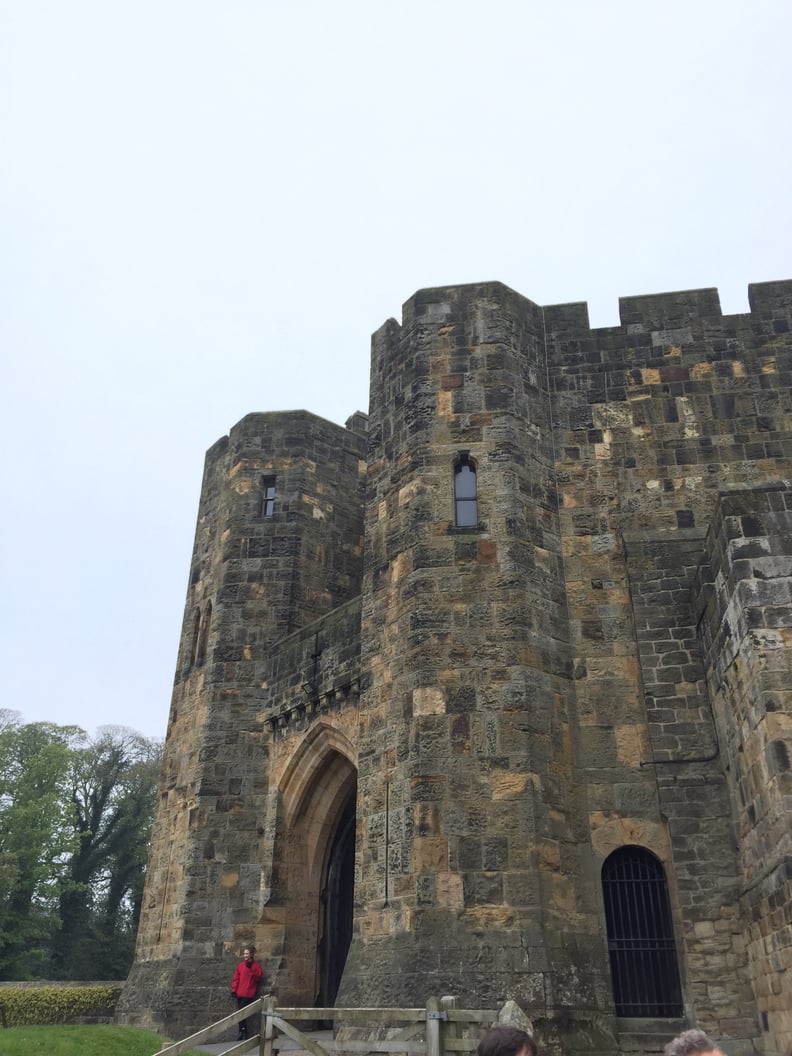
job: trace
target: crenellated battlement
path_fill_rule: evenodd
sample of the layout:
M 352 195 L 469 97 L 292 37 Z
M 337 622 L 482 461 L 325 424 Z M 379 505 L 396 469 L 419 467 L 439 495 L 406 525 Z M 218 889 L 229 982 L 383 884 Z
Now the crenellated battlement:
M 761 321 L 788 318 L 792 310 L 792 279 L 750 284 L 747 289 L 751 312 L 723 315 L 718 291 L 715 287 L 619 297 L 619 326 L 591 328 L 587 302 L 571 302 L 542 306 L 498 281 L 421 289 L 403 304 L 403 327 L 416 322 L 441 324 L 464 304 L 496 304 L 532 320 L 547 332 L 597 335 L 605 330 L 610 334 L 624 329 L 627 333 L 702 326 L 734 325 L 738 319 Z
M 475 399 L 464 396 L 462 388 L 498 384 L 497 365 L 511 356 L 511 376 L 523 375 L 528 385 L 566 387 L 574 376 L 577 388 L 589 383 L 595 391 L 607 384 L 609 399 L 626 398 L 625 371 L 653 367 L 664 372 L 656 378 L 662 382 L 708 382 L 714 370 L 705 365 L 727 360 L 740 360 L 735 377 L 787 370 L 785 360 L 773 366 L 766 361 L 778 352 L 777 343 L 792 328 L 792 280 L 753 284 L 748 287 L 751 312 L 723 315 L 717 288 L 707 288 L 619 298 L 620 325 L 591 328 L 587 303 L 578 302 L 541 306 L 498 281 L 421 289 L 404 303 L 401 324 L 391 318 L 373 337 L 372 395 L 375 406 L 380 396 L 387 408 L 404 385 L 405 369 L 419 362 L 411 358 L 408 365 L 400 349 L 434 348 L 435 370 L 441 370 L 458 391 L 446 399 L 461 411 L 475 405 Z M 671 368 L 697 373 L 671 377 Z

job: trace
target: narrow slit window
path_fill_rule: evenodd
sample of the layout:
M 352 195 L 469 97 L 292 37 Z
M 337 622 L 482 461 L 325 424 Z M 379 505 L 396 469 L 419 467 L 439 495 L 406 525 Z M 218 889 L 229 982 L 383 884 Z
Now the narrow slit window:
M 681 987 L 666 877 L 661 863 L 649 852 L 640 847 L 628 846 L 614 851 L 602 865 L 602 883 L 613 993 L 617 1016 L 630 1018 L 679 1017 L 682 1013 Z
M 276 480 L 273 475 L 272 477 L 262 477 L 259 510 L 259 516 L 264 517 L 270 517 L 274 514 L 276 490 Z
M 464 455 L 456 464 L 454 474 L 455 521 L 456 527 L 475 527 L 478 523 L 476 470 L 474 464 Z
M 198 651 L 198 649 L 201 615 L 200 608 L 196 607 L 193 613 L 193 625 L 191 643 L 190 658 L 189 663 L 191 668 L 195 664 Z
M 212 602 L 208 601 L 202 617 L 196 655 L 196 665 L 202 665 L 205 659 L 207 650 L 212 612 Z

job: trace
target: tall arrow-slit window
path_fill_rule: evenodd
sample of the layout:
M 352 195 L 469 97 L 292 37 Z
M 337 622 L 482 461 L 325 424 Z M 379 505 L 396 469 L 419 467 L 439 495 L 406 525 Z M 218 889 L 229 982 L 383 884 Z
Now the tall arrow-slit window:
M 456 527 L 475 527 L 478 523 L 476 472 L 475 463 L 463 452 L 455 464 L 454 475 L 455 521 Z
M 191 668 L 195 664 L 198 652 L 199 639 L 201 615 L 200 608 L 196 607 L 193 613 L 193 631 L 192 636 L 190 658 L 189 664 Z
M 204 610 L 201 620 L 195 661 L 197 665 L 203 664 L 205 659 L 207 650 L 212 612 L 212 602 L 208 601 Z

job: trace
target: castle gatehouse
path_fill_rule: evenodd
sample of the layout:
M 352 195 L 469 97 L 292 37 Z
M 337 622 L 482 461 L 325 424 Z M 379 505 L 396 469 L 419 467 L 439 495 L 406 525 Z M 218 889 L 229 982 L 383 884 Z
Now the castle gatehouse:
M 169 723 L 163 777 L 135 961 L 120 1007 L 121 1019 L 181 1034 L 227 1014 L 229 979 L 241 948 L 252 941 L 281 1004 L 413 1007 L 432 994 L 454 994 L 468 1008 L 496 1007 L 513 998 L 534 1021 L 542 1053 L 613 1053 L 635 1031 L 666 1038 L 689 1024 L 709 1030 L 732 1056 L 781 1053 L 792 1035 L 792 282 L 750 286 L 750 312 L 724 317 L 715 289 L 621 299 L 619 326 L 591 330 L 585 303 L 541 307 L 497 282 L 420 291 L 373 336 L 369 414 L 354 413 L 343 428 L 304 411 L 250 414 L 207 453 Z

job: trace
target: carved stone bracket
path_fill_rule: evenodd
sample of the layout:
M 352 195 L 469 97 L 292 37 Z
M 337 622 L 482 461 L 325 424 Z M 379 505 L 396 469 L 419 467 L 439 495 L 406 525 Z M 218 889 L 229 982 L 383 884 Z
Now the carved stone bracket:
M 317 716 L 342 709 L 350 705 L 354 706 L 358 704 L 360 689 L 359 679 L 355 679 L 348 683 L 339 685 L 323 692 L 313 691 L 307 700 L 297 698 L 292 704 L 287 706 L 277 713 L 270 716 L 269 721 L 273 738 L 277 739 L 291 730 L 306 729 Z M 307 687 L 303 686 L 303 692 L 306 693 Z

